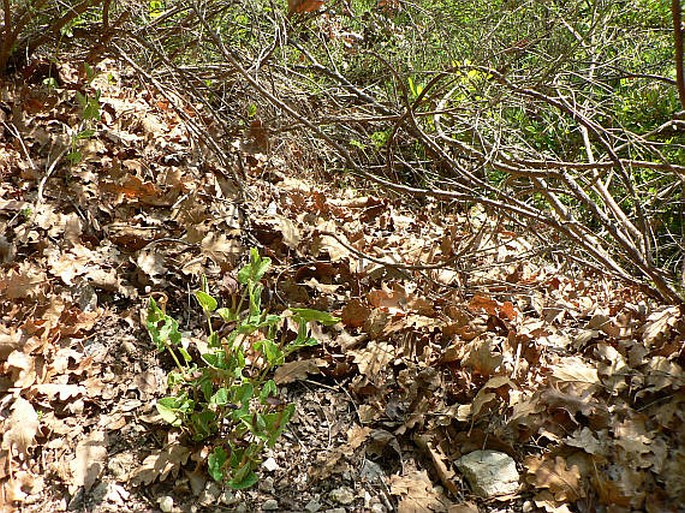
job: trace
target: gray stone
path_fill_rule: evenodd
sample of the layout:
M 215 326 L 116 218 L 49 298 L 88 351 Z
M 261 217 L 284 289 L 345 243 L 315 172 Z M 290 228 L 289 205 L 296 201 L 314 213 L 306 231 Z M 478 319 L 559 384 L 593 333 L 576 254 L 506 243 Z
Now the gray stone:
M 331 500 L 340 504 L 347 505 L 351 504 L 355 499 L 355 495 L 353 490 L 348 487 L 343 486 L 343 487 L 338 488 L 331 491 L 329 497 L 330 495 Z
M 238 499 L 232 490 L 225 490 L 222 494 L 220 498 L 221 502 L 225 505 L 229 505 L 228 506 L 236 504 L 238 501 Z
M 322 507 L 321 503 L 317 500 L 316 499 L 312 499 L 306 504 L 304 508 L 307 513 L 314 513 L 318 512 L 321 508 Z
M 260 490 L 266 493 L 272 494 L 274 491 L 274 481 L 273 477 L 269 476 L 268 476 L 260 480 L 260 481 L 258 486 Z
M 371 483 L 380 482 L 385 475 L 384 471 L 380 465 L 368 459 L 364 459 L 362 467 L 359 474 L 359 477 L 364 480 L 371 482 Z
M 473 492 L 482 497 L 486 498 L 517 493 L 519 486 L 519 475 L 514 460 L 505 453 L 491 450 L 479 451 L 469 453 L 456 461 L 456 465 L 466 478 Z
M 345 509 L 346 508 L 339 507 L 338 508 L 334 508 L 326 510 L 325 513 L 347 513 Z
M 264 502 L 262 506 L 262 510 L 267 511 L 275 511 L 279 509 L 278 501 L 274 499 L 269 499 Z
M 208 507 L 208 506 L 217 505 L 219 499 L 222 494 L 222 489 L 217 483 L 213 481 L 209 481 L 206 486 L 205 490 L 202 492 L 198 498 L 198 503 L 203 506 Z

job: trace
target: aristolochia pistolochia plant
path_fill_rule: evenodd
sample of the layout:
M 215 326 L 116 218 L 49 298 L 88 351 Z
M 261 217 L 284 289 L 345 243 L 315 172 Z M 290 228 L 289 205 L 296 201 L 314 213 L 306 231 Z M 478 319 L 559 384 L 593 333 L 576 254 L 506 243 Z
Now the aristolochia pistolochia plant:
M 259 480 L 255 472 L 265 447 L 272 447 L 295 412 L 295 406 L 281 400 L 276 384 L 269 376 L 276 367 L 283 364 L 287 356 L 301 348 L 318 344 L 310 334 L 310 322 L 333 325 L 340 320 L 327 313 L 316 310 L 293 308 L 279 315 L 270 314 L 264 310 L 261 301 L 263 286 L 260 281 L 270 266 L 270 259 L 262 257 L 252 248 L 249 263 L 240 270 L 237 277 L 243 289 L 230 307 L 218 308 L 217 300 L 209 294 L 206 279 L 195 295 L 206 317 L 209 331 L 206 347 L 197 347 L 200 356 L 192 357 L 188 342 L 179 331 L 178 322 L 170 316 L 151 298 L 148 309 L 146 325 L 152 339 L 160 352 L 169 352 L 177 367 L 168 375 L 168 386 L 172 394 L 157 401 L 157 409 L 164 420 L 188 433 L 193 440 L 207 444 L 210 448 L 207 462 L 210 475 L 218 481 L 225 481 L 234 489 L 250 487 Z M 225 336 L 213 328 L 216 318 L 223 320 L 224 326 L 231 328 Z M 297 331 L 287 329 L 294 322 Z

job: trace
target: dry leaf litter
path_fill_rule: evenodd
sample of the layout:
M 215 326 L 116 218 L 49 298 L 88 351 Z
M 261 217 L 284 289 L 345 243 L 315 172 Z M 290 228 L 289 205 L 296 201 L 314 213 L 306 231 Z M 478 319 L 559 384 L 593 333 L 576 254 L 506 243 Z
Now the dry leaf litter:
M 235 145 L 234 162 L 243 183 L 239 186 L 202 151 L 168 101 L 137 83 L 130 71 L 105 62 L 91 87 L 101 89 L 101 117 L 94 137 L 81 142 L 82 161 L 68 165 L 61 152 L 72 145 L 69 129 L 79 124 L 79 109 L 71 90 L 8 82 L 2 89 L 0 141 L 0 373 L 0 504 L 5 511 L 155 511 L 442 512 L 675 512 L 685 504 L 684 318 L 681 308 L 656 305 L 636 291 L 562 261 L 528 258 L 536 242 L 476 207 L 455 205 L 448 208 L 426 199 L 420 206 L 349 178 L 297 169 L 302 155 L 294 140 L 273 154 L 250 153 L 249 139 Z M 265 455 L 258 487 L 241 491 L 227 490 L 207 478 L 202 447 L 193 446 L 156 414 L 155 400 L 164 394 L 171 362 L 157 355 L 142 325 L 146 296 L 161 293 L 190 340 L 203 339 L 201 318 L 189 295 L 206 273 L 213 294 L 229 298 L 233 274 L 252 245 L 274 260 L 277 270 L 268 276 L 269 309 L 304 306 L 338 313 L 343 322 L 317 334 L 322 344 L 296 355 L 274 377 L 298 412 L 276 447 Z

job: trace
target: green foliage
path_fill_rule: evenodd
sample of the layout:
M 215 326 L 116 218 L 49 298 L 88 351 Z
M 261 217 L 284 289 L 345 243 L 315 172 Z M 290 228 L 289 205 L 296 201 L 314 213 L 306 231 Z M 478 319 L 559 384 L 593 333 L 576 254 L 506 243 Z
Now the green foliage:
M 148 309 L 146 325 L 151 338 L 159 351 L 170 354 L 177 368 L 169 374 L 168 385 L 173 394 L 157 401 L 157 410 L 165 421 L 187 433 L 192 440 L 209 444 L 212 448 L 207 460 L 209 474 L 217 481 L 223 481 L 235 489 L 248 488 L 257 482 L 256 470 L 264 448 L 273 446 L 295 412 L 295 406 L 281 401 L 276 383 L 268 377 L 294 351 L 318 343 L 310 334 L 310 322 L 331 325 L 339 321 L 335 316 L 317 310 L 294 308 L 279 315 L 270 314 L 262 307 L 263 278 L 270 266 L 270 259 L 261 257 L 256 249 L 251 249 L 249 262 L 236 274 L 243 289 L 239 299 L 232 307 L 219 307 L 218 301 L 209 293 L 207 283 L 204 279 L 200 290 L 195 292 L 195 297 L 206 318 L 208 326 L 207 349 L 197 355 L 192 355 L 179 330 L 178 322 L 168 314 L 151 297 Z M 212 327 L 218 319 L 233 327 L 227 334 L 221 334 Z M 296 336 L 287 329 L 288 319 L 297 326 Z
M 95 135 L 94 125 L 99 121 L 101 115 L 100 108 L 101 89 L 96 89 L 93 93 L 76 91 L 76 98 L 81 108 L 81 120 L 78 128 L 71 138 L 71 151 L 66 155 L 66 159 L 72 164 L 77 164 L 82 160 L 83 155 L 79 147 L 81 141 L 89 139 Z M 95 78 L 96 72 L 86 62 L 84 63 L 89 83 Z

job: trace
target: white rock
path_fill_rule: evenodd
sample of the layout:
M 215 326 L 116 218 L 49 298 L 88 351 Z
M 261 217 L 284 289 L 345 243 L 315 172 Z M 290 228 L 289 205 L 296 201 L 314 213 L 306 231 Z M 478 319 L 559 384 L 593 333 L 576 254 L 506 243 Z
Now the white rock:
M 266 470 L 270 472 L 272 472 L 278 469 L 279 467 L 278 463 L 276 461 L 273 457 L 269 457 L 262 463 L 262 467 Z
M 170 496 L 164 496 L 159 499 L 159 504 L 160 510 L 164 513 L 171 513 L 173 509 L 174 505 L 174 501 L 172 497 Z
M 491 450 L 478 451 L 470 453 L 457 460 L 456 465 L 466 478 L 475 494 L 485 498 L 516 493 L 519 487 L 519 475 L 514 460 L 505 453 Z

